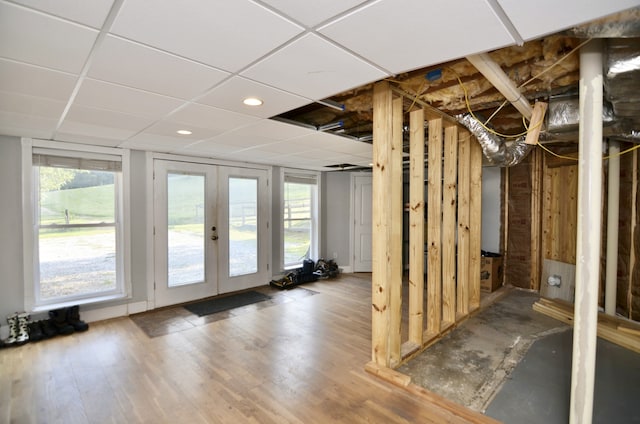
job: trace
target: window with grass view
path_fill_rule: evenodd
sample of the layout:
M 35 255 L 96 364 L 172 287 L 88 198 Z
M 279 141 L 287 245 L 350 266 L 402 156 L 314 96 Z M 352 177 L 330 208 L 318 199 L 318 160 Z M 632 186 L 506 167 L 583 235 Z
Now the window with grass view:
M 285 172 L 283 189 L 284 195 L 283 220 L 284 268 L 291 268 L 300 266 L 305 259 L 317 257 L 317 238 L 318 203 L 317 176 L 313 174 L 294 174 Z
M 121 269 L 119 203 L 121 161 L 57 156 L 43 154 L 33 154 L 34 176 L 36 240 L 34 246 L 37 260 L 35 272 L 35 303 L 41 305 L 94 297 L 112 295 L 122 292 Z

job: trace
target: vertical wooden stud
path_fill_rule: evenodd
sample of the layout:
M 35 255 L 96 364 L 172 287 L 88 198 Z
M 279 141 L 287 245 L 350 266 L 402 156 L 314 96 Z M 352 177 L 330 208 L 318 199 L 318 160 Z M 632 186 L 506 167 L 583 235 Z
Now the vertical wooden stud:
M 470 179 L 470 154 L 471 134 L 467 131 L 461 129 L 458 144 L 458 262 L 457 301 L 457 309 L 458 319 L 459 319 L 469 314 L 469 292 L 470 270 L 470 217 L 469 213 Z
M 480 304 L 480 273 L 481 265 L 480 261 L 481 251 L 482 207 L 482 152 L 480 144 L 473 137 L 470 146 L 470 175 L 469 208 L 470 212 L 469 223 L 470 232 L 469 255 L 470 267 L 469 286 L 469 307 L 472 311 L 479 308 Z
M 391 180 L 391 189 L 389 193 L 390 203 L 390 242 L 389 246 L 390 252 L 389 261 L 390 283 L 390 364 L 393 369 L 400 364 L 401 358 L 402 287 L 403 261 L 403 249 L 402 245 L 403 231 L 403 167 L 402 163 L 403 143 L 403 105 L 402 98 L 392 99 L 392 141 L 390 162 Z
M 444 167 L 443 215 L 442 254 L 442 266 L 443 291 L 442 295 L 443 309 L 443 327 L 454 323 L 456 318 L 456 257 L 457 191 L 457 170 L 458 126 L 449 126 L 445 128 Z
M 542 181 L 543 177 L 542 156 L 542 151 L 539 149 L 534 149 L 532 153 L 531 174 L 532 182 L 531 205 L 531 274 L 529 288 L 538 291 L 540 287 L 540 277 L 542 266 L 542 240 L 541 236 L 542 218 Z
M 636 258 L 636 233 L 638 230 L 637 221 L 638 213 L 637 209 L 638 199 L 638 154 L 636 149 L 632 153 L 632 172 L 631 209 L 631 236 L 630 249 L 629 272 L 629 281 L 627 293 L 628 317 L 629 319 L 633 319 L 633 299 L 634 273 L 637 261 Z
M 373 173 L 372 177 L 373 187 L 373 193 L 382 195 L 373 195 L 372 214 L 373 230 L 372 239 L 372 361 L 381 366 L 390 367 L 389 335 L 390 331 L 390 285 L 388 260 L 391 254 L 389 245 L 390 227 L 390 196 L 383 194 L 391 191 L 391 168 L 390 163 L 392 140 L 392 93 L 388 82 L 383 81 L 374 85 L 373 100 Z
M 427 239 L 427 256 L 428 260 L 427 271 L 427 333 L 431 335 L 439 333 L 441 327 L 442 301 L 441 278 L 442 265 L 441 260 L 442 199 L 442 119 L 433 119 L 428 121 L 428 178 Z
M 424 225 L 425 219 L 424 210 L 425 206 L 424 185 L 424 109 L 418 109 L 410 113 L 410 177 L 409 223 L 410 227 L 409 238 L 409 330 L 408 337 L 410 342 L 418 346 L 422 345 L 424 310 Z

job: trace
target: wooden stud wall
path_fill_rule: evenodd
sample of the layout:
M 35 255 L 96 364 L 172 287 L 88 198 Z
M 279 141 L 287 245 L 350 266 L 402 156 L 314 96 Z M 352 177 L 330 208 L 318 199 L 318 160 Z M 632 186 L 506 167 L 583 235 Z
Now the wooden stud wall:
M 393 93 L 387 81 L 374 86 L 373 246 L 372 305 L 372 363 L 380 367 L 395 368 L 409 356 L 423 349 L 480 305 L 480 264 L 482 152 L 476 140 L 454 121 L 428 108 L 410 111 L 409 237 L 408 340 L 400 344 L 402 316 L 402 191 L 402 97 L 393 99 Z M 424 138 L 425 118 L 428 125 L 427 165 L 428 170 L 427 199 L 425 203 L 424 176 Z M 424 251 L 427 247 L 426 294 L 425 289 Z M 427 209 L 426 224 L 424 211 L 425 205 Z

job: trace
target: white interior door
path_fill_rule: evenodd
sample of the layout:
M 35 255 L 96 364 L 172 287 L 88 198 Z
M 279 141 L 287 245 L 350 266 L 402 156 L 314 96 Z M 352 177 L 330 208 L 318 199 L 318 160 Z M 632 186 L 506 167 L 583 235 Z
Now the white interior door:
M 269 226 L 270 206 L 268 188 L 268 175 L 267 170 L 227 167 L 219 167 L 219 202 L 220 206 L 218 216 L 220 227 L 218 244 L 219 254 L 219 293 L 226 293 L 267 284 L 270 277 L 268 254 L 271 242 Z
M 160 160 L 155 160 L 154 165 L 154 231 L 155 283 L 155 307 L 181 303 L 218 294 L 217 270 L 218 243 L 215 239 L 217 220 L 217 166 Z
M 356 175 L 354 178 L 354 185 L 353 189 L 354 195 L 354 233 L 353 237 L 354 245 L 353 249 L 354 253 L 354 272 L 372 272 L 372 175 Z

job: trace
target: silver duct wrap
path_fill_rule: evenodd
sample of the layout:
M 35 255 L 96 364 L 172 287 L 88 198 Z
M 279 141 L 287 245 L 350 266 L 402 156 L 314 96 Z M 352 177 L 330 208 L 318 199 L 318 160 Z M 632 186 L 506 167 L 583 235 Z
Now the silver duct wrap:
M 640 8 L 634 8 L 603 18 L 594 21 L 571 29 L 567 31 L 568 35 L 581 38 L 621 38 L 640 37 Z
M 577 133 L 579 124 L 580 111 L 579 108 L 579 97 L 577 96 L 559 96 L 550 98 L 547 114 L 546 130 L 551 133 L 564 133 L 573 132 Z M 610 103 L 606 102 L 603 105 L 603 125 L 607 126 L 614 122 L 615 118 L 614 112 Z
M 512 142 L 508 143 L 502 138 L 488 131 L 474 118 L 469 114 L 456 115 L 456 119 L 463 125 L 476 137 L 482 148 L 483 153 L 489 163 L 495 166 L 508 167 L 516 165 L 522 161 L 534 147 L 525 143 L 525 137 L 521 137 Z

